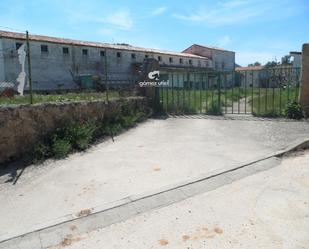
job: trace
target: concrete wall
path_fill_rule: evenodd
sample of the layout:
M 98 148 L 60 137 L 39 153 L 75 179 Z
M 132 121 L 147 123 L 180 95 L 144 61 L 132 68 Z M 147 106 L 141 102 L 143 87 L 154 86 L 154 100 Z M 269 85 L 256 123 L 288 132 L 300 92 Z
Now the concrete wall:
M 221 71 L 233 71 L 235 68 L 235 52 L 231 51 L 218 49 L 197 45 L 193 45 L 182 52 L 187 53 L 189 53 L 209 58 L 212 62 L 212 67 L 214 70 Z
M 40 41 L 30 41 L 32 68 L 33 90 L 42 90 L 49 89 L 53 90 L 62 89 L 73 89 L 77 87 L 72 78 L 70 71 L 71 70 L 76 74 L 87 74 L 100 75 L 104 80 L 105 76 L 105 58 L 99 53 L 105 50 L 105 48 L 85 46 L 79 46 L 56 43 Z M 196 58 L 188 56 L 179 56 L 159 53 L 134 51 L 130 50 L 122 50 L 110 48 L 106 50 L 107 62 L 107 67 L 109 84 L 113 84 L 130 83 L 134 82 L 137 78 L 136 72 L 134 72 L 132 65 L 136 63 L 142 64 L 146 55 L 150 58 L 156 59 L 160 56 L 162 60 L 158 63 L 163 66 L 192 67 L 207 68 L 211 66 L 210 60 L 206 58 Z M 4 57 L 5 70 L 4 71 L 4 80 L 15 83 L 20 70 L 16 48 L 16 42 L 22 43 L 26 41 L 20 39 L 6 38 L 2 37 L 0 40 L 5 51 L 0 52 L 0 58 Z M 48 45 L 48 52 L 41 52 L 41 45 Z M 63 47 L 69 48 L 69 54 L 63 54 Z M 87 49 L 89 55 L 83 55 L 82 50 Z M 121 52 L 121 57 L 117 57 L 117 52 Z M 132 58 L 131 54 L 135 54 L 135 58 Z M 168 61 L 171 56 L 172 62 Z M 192 64 L 188 63 L 190 59 Z M 181 57 L 182 63 L 179 62 Z
M 141 97 L 110 101 L 109 105 L 103 101 L 95 101 L 67 103 L 50 103 L 31 105 L 25 105 L 5 107 L 0 107 L 0 165 L 11 159 L 20 157 L 26 154 L 36 143 L 43 136 L 52 131 L 63 123 L 72 120 L 79 120 L 82 118 L 91 118 L 102 119 L 106 117 L 112 117 L 120 113 L 122 105 L 125 105 L 150 115 L 151 110 L 146 99 Z
M 259 70 L 251 70 L 245 71 L 247 70 L 241 71 L 243 70 L 237 70 L 239 71 L 235 71 L 239 74 L 239 78 L 237 78 L 236 84 L 241 84 L 239 85 L 243 88 L 247 87 L 248 88 L 252 86 L 253 84 L 253 87 L 258 87 L 260 86 L 259 83 L 261 76 L 261 71 Z M 240 82 L 237 81 L 240 80 Z
M 300 97 L 300 103 L 302 107 L 305 112 L 306 116 L 309 117 L 309 44 L 303 44 L 302 51 L 302 59 L 301 78 Z
M 298 53 L 290 52 L 290 56 L 293 56 L 293 61 L 292 65 L 293 67 L 297 67 L 297 68 L 301 67 L 302 60 L 302 56 L 301 53 Z
M 213 68 L 217 71 L 234 71 L 235 67 L 235 52 L 216 50 L 212 50 L 212 54 Z

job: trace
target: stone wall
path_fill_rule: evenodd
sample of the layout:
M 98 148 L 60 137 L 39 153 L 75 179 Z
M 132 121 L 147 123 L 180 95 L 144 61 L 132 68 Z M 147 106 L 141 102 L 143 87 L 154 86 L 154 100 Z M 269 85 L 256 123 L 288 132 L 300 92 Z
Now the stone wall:
M 65 122 L 70 121 L 88 118 L 95 118 L 97 119 L 110 118 L 120 113 L 122 105 L 130 106 L 135 110 L 148 114 L 152 112 L 147 103 L 147 99 L 142 97 L 135 97 L 133 98 L 129 98 L 111 101 L 108 103 L 101 101 L 74 102 L 70 103 L 47 103 L 31 105 L 24 105 L 0 107 L 0 164 L 4 164 L 11 159 L 18 158 L 24 155 L 45 135 L 50 132 Z
M 302 53 L 302 59 L 301 78 L 300 97 L 300 103 L 307 117 L 309 117 L 309 44 L 303 44 Z

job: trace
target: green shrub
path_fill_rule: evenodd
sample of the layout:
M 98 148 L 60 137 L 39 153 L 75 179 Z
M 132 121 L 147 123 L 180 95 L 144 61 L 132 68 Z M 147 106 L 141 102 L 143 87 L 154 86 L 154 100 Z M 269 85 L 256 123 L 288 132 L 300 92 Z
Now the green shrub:
M 109 125 L 109 129 L 110 135 L 114 135 L 118 134 L 122 131 L 122 127 L 120 123 L 113 123 Z
M 34 163 L 39 162 L 51 156 L 51 150 L 49 145 L 43 142 L 39 142 L 34 148 L 33 153 L 33 161 Z
M 304 117 L 303 114 L 302 109 L 299 103 L 295 101 L 293 102 L 288 102 L 288 103 L 285 110 L 284 111 L 286 117 L 292 119 L 302 119 Z
M 35 147 L 32 154 L 33 162 L 40 162 L 49 157 L 62 158 L 66 157 L 68 154 L 74 150 L 85 150 L 95 138 L 98 138 L 104 136 L 113 136 L 119 134 L 124 128 L 128 128 L 134 126 L 134 124 L 146 118 L 148 116 L 143 113 L 134 111 L 129 107 L 124 107 L 119 115 L 111 119 L 109 118 L 100 122 L 94 119 L 85 121 L 74 122 L 70 122 L 58 128 L 46 136 L 42 142 L 38 143 Z
M 96 122 L 91 120 L 89 120 L 85 122 L 81 122 L 71 123 L 65 127 L 62 134 L 61 135 L 62 131 L 60 129 L 60 139 L 61 137 L 64 139 L 68 141 L 72 144 L 72 147 L 78 150 L 84 150 L 88 147 L 90 143 L 93 138 L 93 135 L 97 128 Z
M 206 112 L 207 114 L 212 115 L 222 115 L 222 104 L 221 107 L 217 101 L 214 102 L 212 102 L 209 106 Z
M 55 137 L 53 141 L 52 148 L 52 150 L 54 157 L 60 159 L 60 158 L 64 158 L 71 152 L 72 148 L 71 144 L 68 140 L 62 139 L 58 139 L 60 138 Z

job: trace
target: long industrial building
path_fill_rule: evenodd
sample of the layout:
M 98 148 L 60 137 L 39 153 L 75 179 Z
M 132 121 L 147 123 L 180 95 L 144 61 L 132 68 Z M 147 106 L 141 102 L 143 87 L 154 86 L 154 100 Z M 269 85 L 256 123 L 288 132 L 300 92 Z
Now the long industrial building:
M 33 90 L 40 90 L 76 89 L 78 86 L 76 83 L 76 77 L 82 75 L 92 75 L 104 79 L 107 75 L 108 85 L 135 84 L 138 80 L 138 72 L 145 61 L 151 58 L 155 59 L 158 63 L 162 74 L 167 73 L 171 71 L 176 74 L 180 74 L 186 71 L 200 71 L 204 70 L 231 71 L 235 70 L 235 53 L 232 51 L 204 46 L 194 44 L 182 52 L 175 52 L 137 47 L 126 44 L 111 44 L 67 39 L 38 35 L 29 35 Z M 0 82 L 6 82 L 16 85 L 21 68 L 18 56 L 18 50 L 26 41 L 26 34 L 4 31 L 0 31 Z M 25 68 L 26 73 L 28 67 L 26 59 Z M 26 90 L 28 85 L 26 82 Z

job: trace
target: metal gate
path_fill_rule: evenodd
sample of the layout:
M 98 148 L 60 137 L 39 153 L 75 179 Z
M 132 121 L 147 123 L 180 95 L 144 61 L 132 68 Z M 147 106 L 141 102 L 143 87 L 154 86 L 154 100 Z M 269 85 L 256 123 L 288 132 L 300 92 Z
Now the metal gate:
M 256 70 L 239 70 L 230 72 L 202 71 L 192 71 L 167 70 L 160 75 L 160 81 L 166 82 L 166 84 L 157 84 L 156 91 L 156 111 L 175 115 L 194 114 L 211 114 L 215 115 L 226 114 L 252 114 L 258 116 L 282 116 L 288 103 L 298 101 L 300 78 L 300 68 L 284 67 L 275 67 Z

